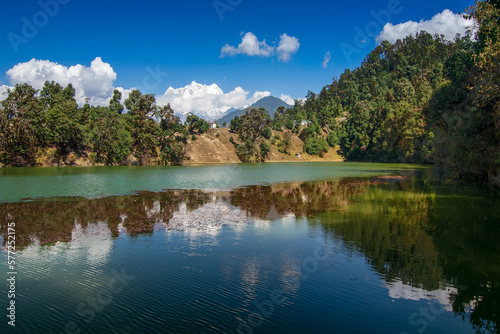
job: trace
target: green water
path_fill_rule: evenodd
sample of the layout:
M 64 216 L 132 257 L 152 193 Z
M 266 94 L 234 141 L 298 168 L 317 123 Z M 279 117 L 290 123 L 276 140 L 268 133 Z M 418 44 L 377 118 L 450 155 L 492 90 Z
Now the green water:
M 439 171 L 418 166 L 369 164 L 265 164 L 229 166 L 201 166 L 182 168 L 137 168 L 57 169 L 62 175 L 53 174 L 55 169 L 9 170 L 2 184 L 18 184 L 19 194 L 1 192 L 5 203 L 0 204 L 3 251 L 0 256 L 0 271 L 7 274 L 7 224 L 16 223 L 16 328 L 8 326 L 6 316 L 0 324 L 0 333 L 368 333 L 498 333 L 500 321 L 500 191 L 481 184 L 465 183 L 444 179 Z M 375 176 L 387 174 L 404 176 L 405 180 L 381 180 Z M 0 294 L 3 305 L 8 306 L 8 286 L 2 286 Z M 31 190 L 24 182 L 32 183 L 43 178 L 47 193 L 38 185 Z M 73 189 L 70 185 L 94 183 L 94 190 Z M 44 199 L 18 201 L 21 197 L 48 197 Z M 59 193 L 54 182 L 61 177 Z
M 368 176 L 396 173 L 407 170 L 414 170 L 415 166 L 400 164 L 340 163 L 267 163 L 265 164 L 241 164 L 168 167 L 87 167 L 72 168 L 70 167 L 54 168 L 0 168 L 0 202 L 11 202 L 26 198 L 65 196 L 80 196 L 90 198 L 105 196 L 131 194 L 138 190 L 158 191 L 164 189 L 229 189 L 245 185 L 266 184 L 277 182 L 304 181 L 320 180 L 345 177 Z

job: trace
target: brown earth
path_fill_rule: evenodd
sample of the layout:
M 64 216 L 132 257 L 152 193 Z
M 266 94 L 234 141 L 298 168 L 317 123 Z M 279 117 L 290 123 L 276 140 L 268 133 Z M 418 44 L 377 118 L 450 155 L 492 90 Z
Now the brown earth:
M 187 149 L 189 160 L 185 162 L 188 164 L 211 163 L 241 163 L 236 153 L 236 149 L 234 144 L 229 141 L 232 136 L 235 142 L 239 142 L 239 137 L 236 133 L 230 132 L 229 128 L 221 128 L 219 129 L 210 129 L 207 133 L 197 136 L 195 141 L 191 140 L 188 142 Z M 288 162 L 325 161 L 344 161 L 337 153 L 338 147 L 334 149 L 330 148 L 329 152 L 322 158 L 317 156 L 311 156 L 303 151 L 303 142 L 298 136 L 292 135 L 291 155 L 289 155 L 279 152 L 277 145 L 271 145 L 271 149 L 269 162 Z M 283 132 L 273 131 L 273 136 L 278 135 L 283 136 Z
M 232 136 L 235 143 L 240 143 L 239 137 L 236 133 L 230 132 L 228 128 L 221 128 L 219 129 L 210 129 L 207 133 L 196 136 L 196 140 L 189 140 L 187 146 L 187 154 L 189 158 L 184 164 L 236 163 L 241 163 L 236 153 L 236 148 L 234 144 L 229 141 Z M 314 161 L 331 162 L 336 162 L 343 161 L 343 158 L 337 154 L 338 147 L 334 148 L 330 148 L 328 153 L 322 158 L 318 156 L 311 156 L 303 151 L 303 142 L 297 135 L 291 135 L 292 142 L 289 155 L 279 152 L 277 144 L 271 146 L 270 158 L 265 162 L 310 162 Z M 62 157 L 56 156 L 56 149 L 52 147 L 43 150 L 39 149 L 36 159 L 37 166 L 44 167 L 79 166 L 105 166 L 101 163 L 99 164 L 91 162 L 89 152 L 78 154 L 72 152 L 68 156 Z M 137 159 L 130 154 L 126 162 L 127 165 L 137 165 Z M 273 137 L 276 135 L 283 136 L 283 132 L 273 131 Z M 156 165 L 153 159 L 148 165 Z M 5 167 L 0 163 L 0 168 Z

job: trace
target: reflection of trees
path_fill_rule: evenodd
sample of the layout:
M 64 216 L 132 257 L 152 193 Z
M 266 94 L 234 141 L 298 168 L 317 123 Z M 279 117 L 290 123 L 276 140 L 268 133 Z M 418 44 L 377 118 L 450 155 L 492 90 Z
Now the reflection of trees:
M 121 227 L 126 228 L 128 234 L 152 233 L 158 221 L 168 224 L 181 207 L 190 212 L 204 208 L 207 203 L 218 201 L 237 207 L 252 218 L 274 218 L 292 213 L 297 216 L 317 216 L 308 224 L 320 226 L 326 234 L 342 238 L 345 246 L 363 252 L 368 261 L 389 282 L 395 280 L 430 291 L 438 289 L 447 284 L 453 285 L 457 292 L 451 298 L 454 311 L 469 319 L 477 331 L 499 332 L 500 316 L 500 223 L 500 197 L 497 192 L 489 195 L 485 189 L 475 189 L 446 182 L 439 184 L 428 181 L 391 182 L 384 186 L 371 187 L 375 182 L 363 180 L 336 180 L 329 181 L 250 186 L 226 192 L 209 193 L 197 190 L 175 190 L 163 192 L 142 192 L 135 195 L 99 198 L 90 200 L 82 198 L 59 198 L 0 204 L 1 233 L 7 242 L 7 222 L 16 222 L 16 243 L 19 248 L 27 247 L 35 238 L 42 244 L 70 241 L 76 223 L 84 228 L 90 224 L 106 223 L 113 236 L 117 236 Z M 207 211 L 207 220 L 220 220 L 223 215 L 215 209 Z
M 477 332 L 485 332 L 500 333 L 500 232 L 500 199 L 498 192 L 485 196 L 492 190 L 481 186 L 469 184 L 461 187 L 445 187 L 435 201 L 435 205 L 429 209 L 429 214 L 432 218 L 429 224 L 433 230 L 433 238 L 439 252 L 444 274 L 456 285 L 457 291 L 452 297 L 452 305 L 455 312 L 470 320 Z
M 312 182 L 279 184 L 268 186 L 254 186 L 239 188 L 230 192 L 230 203 L 250 213 L 252 217 L 265 218 L 267 217 L 272 218 L 273 214 L 281 216 L 292 213 L 298 216 L 309 216 L 327 211 L 334 211 L 345 210 L 354 196 L 363 191 L 362 186 L 376 183 L 372 181 L 348 180 L 339 180 L 335 181 L 328 181 Z
M 447 183 L 430 185 L 429 183 L 403 182 L 380 187 L 371 187 L 358 196 L 359 202 L 352 203 L 346 212 L 332 212 L 323 214 L 320 219 L 310 224 L 320 224 L 327 234 L 332 234 L 343 239 L 346 246 L 363 252 L 370 264 L 389 281 L 398 279 L 405 283 L 431 291 L 450 284 L 457 290 L 451 297 L 453 310 L 469 320 L 478 332 L 490 332 L 499 333 L 500 315 L 500 235 L 500 198 L 497 192 L 490 194 L 487 188 L 470 189 L 471 185 L 456 187 L 456 183 Z
M 183 203 L 189 211 L 193 211 L 213 200 L 221 200 L 246 211 L 250 217 L 261 218 L 284 215 L 291 213 L 300 216 L 306 216 L 332 210 L 345 210 L 351 198 L 363 190 L 361 186 L 374 183 L 370 181 L 349 180 L 280 184 L 269 186 L 252 186 L 236 189 L 230 192 L 210 193 L 197 190 L 174 190 L 163 192 L 141 192 L 135 195 L 125 196 L 116 196 L 92 199 L 78 198 L 57 198 L 37 200 L 18 203 L 4 203 L 0 205 L 0 220 L 5 241 L 7 233 L 7 222 L 16 222 L 17 248 L 24 248 L 36 239 L 42 244 L 54 243 L 58 241 L 70 241 L 75 223 L 84 227 L 90 223 L 103 222 L 107 224 L 113 236 L 117 236 L 121 227 L 126 228 L 128 234 L 149 233 L 153 232 L 156 222 L 161 221 L 167 224 Z
M 431 235 L 427 234 L 428 226 L 428 208 L 432 200 L 431 196 L 424 192 L 416 191 L 405 191 L 408 184 L 392 184 L 396 191 L 389 191 L 385 188 L 379 187 L 370 187 L 366 192 L 359 196 L 360 201 L 352 204 L 348 211 L 344 212 L 326 214 L 322 220 L 323 228 L 343 238 L 347 247 L 352 247 L 363 252 L 371 265 L 389 281 L 401 279 L 403 283 L 421 287 L 429 291 L 438 289 L 442 280 L 442 270 L 438 263 L 438 256 Z
M 120 223 L 132 235 L 140 233 L 151 233 L 157 220 L 162 219 L 166 223 L 178 209 L 180 203 L 185 203 L 188 208 L 192 210 L 201 206 L 209 200 L 209 194 L 198 191 L 145 192 L 130 196 L 118 196 L 92 199 L 76 198 L 57 198 L 17 203 L 4 203 L 0 205 L 0 221 L 5 244 L 7 237 L 7 222 L 16 222 L 16 246 L 21 249 L 29 245 L 35 238 L 42 244 L 54 243 L 58 241 L 71 241 L 72 231 L 76 223 L 84 227 L 91 223 L 106 222 L 113 236 L 117 236 Z

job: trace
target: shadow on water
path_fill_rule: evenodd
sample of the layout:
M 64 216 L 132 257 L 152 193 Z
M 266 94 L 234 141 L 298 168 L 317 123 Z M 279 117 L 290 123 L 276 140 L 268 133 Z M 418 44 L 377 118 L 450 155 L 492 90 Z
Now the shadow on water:
M 362 252 L 371 266 L 390 284 L 398 282 L 411 287 L 431 291 L 452 287 L 450 303 L 453 311 L 470 322 L 477 332 L 499 333 L 500 317 L 500 199 L 498 190 L 481 185 L 451 181 L 436 181 L 432 178 L 389 181 L 373 178 L 312 182 L 301 182 L 241 187 L 228 191 L 172 190 L 157 192 L 143 192 L 127 196 L 115 196 L 92 199 L 78 198 L 57 198 L 0 204 L 0 217 L 4 247 L 7 233 L 7 223 L 16 222 L 18 247 L 22 249 L 35 243 L 41 245 L 72 241 L 76 228 L 80 229 L 104 223 L 114 238 L 125 232 L 129 237 L 152 233 L 159 228 L 183 229 L 180 224 L 171 222 L 174 215 L 182 211 L 202 210 L 212 204 L 238 209 L 251 219 L 274 219 L 288 215 L 307 217 L 310 228 L 321 229 L 326 238 L 342 238 L 346 247 Z M 218 208 L 202 211 L 205 220 L 216 224 L 216 228 L 223 228 L 228 220 Z

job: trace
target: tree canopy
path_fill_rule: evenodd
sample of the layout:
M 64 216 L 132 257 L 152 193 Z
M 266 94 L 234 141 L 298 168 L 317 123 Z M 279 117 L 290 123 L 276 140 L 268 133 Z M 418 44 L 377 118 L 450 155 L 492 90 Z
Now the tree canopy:
M 92 162 L 110 165 L 127 163 L 127 159 L 132 155 L 134 163 L 141 164 L 182 164 L 186 157 L 187 130 L 168 105 L 161 108 L 157 106 L 153 95 L 134 90 L 130 93 L 124 104 L 128 111 L 123 113 L 124 107 L 121 103 L 121 93 L 115 89 L 108 107 L 92 106 L 86 104 L 82 107 L 78 106 L 75 100 L 75 91 L 71 84 L 64 88 L 56 82 L 47 82 L 39 92 L 28 84 L 16 85 L 9 93 L 7 99 L 3 101 L 0 110 L 0 161 L 10 166 L 35 166 L 39 155 L 53 149 L 54 162 L 73 153 L 84 156 L 88 154 Z

